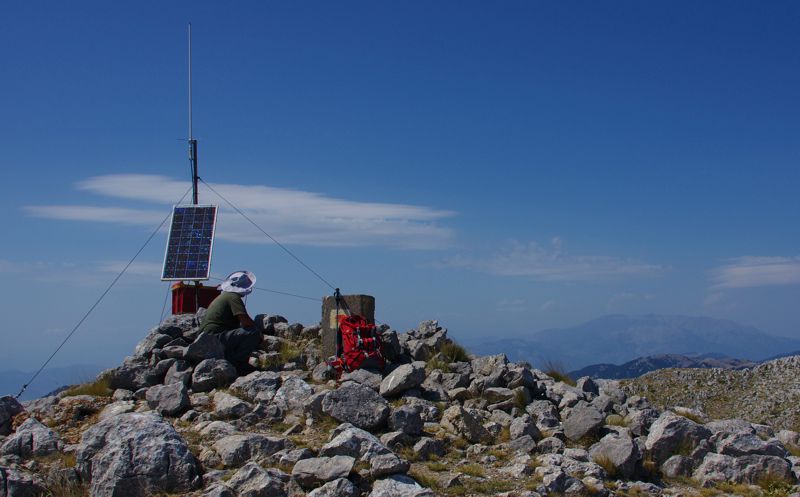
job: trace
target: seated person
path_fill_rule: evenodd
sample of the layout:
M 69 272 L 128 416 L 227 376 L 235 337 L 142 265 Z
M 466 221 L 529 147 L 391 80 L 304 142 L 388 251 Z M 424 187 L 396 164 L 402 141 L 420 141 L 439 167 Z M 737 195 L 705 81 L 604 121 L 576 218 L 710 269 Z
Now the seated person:
M 248 362 L 251 353 L 258 348 L 262 339 L 262 333 L 255 328 L 255 323 L 248 314 L 242 297 L 251 293 L 255 285 L 256 277 L 251 271 L 237 271 L 228 276 L 224 282 L 217 288 L 223 292 L 212 301 L 207 310 L 200 331 L 216 335 L 225 347 L 225 358 L 235 366 L 239 375 L 245 375 L 255 370 Z

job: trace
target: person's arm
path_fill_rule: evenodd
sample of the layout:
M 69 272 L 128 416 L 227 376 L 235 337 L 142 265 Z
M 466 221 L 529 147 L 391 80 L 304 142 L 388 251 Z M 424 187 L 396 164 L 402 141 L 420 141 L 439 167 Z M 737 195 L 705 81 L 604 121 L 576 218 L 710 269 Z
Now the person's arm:
M 239 321 L 240 327 L 245 328 L 252 328 L 256 327 L 254 321 L 250 318 L 248 314 L 244 313 L 244 314 L 235 315 Z
M 241 328 L 255 328 L 255 323 L 250 317 L 245 307 L 243 300 L 240 297 L 232 299 L 230 303 L 232 313 L 238 320 Z

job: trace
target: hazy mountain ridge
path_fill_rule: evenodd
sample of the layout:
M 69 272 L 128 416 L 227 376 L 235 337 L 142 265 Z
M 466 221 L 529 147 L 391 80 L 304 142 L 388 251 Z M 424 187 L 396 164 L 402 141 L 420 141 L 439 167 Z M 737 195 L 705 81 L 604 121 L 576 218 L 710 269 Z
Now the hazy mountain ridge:
M 481 354 L 506 352 L 512 360 L 524 360 L 540 365 L 550 362 L 558 362 L 568 369 L 575 370 L 594 364 L 623 364 L 641 357 L 671 354 L 690 356 L 711 353 L 755 361 L 771 358 L 787 351 L 800 349 L 800 340 L 766 334 L 754 327 L 741 325 L 732 321 L 713 318 L 649 314 L 642 316 L 607 315 L 573 327 L 548 329 L 536 332 L 526 337 L 516 337 L 472 344 L 472 350 Z
M 88 381 L 95 377 L 102 367 L 94 365 L 78 364 L 69 366 L 49 368 L 43 370 L 36 379 L 26 390 L 20 400 L 35 399 L 46 395 L 65 386 Z M 34 372 L 29 371 L 7 370 L 0 372 L 0 395 L 16 395 L 24 384 L 31 380 Z
M 614 379 L 626 379 L 638 377 L 651 371 L 668 368 L 697 368 L 706 369 L 710 368 L 729 369 L 742 369 L 757 366 L 757 362 L 726 357 L 706 356 L 691 357 L 677 354 L 662 354 L 651 356 L 641 357 L 620 365 L 612 364 L 599 364 L 591 365 L 569 373 L 570 377 L 577 378 L 588 376 L 593 378 Z

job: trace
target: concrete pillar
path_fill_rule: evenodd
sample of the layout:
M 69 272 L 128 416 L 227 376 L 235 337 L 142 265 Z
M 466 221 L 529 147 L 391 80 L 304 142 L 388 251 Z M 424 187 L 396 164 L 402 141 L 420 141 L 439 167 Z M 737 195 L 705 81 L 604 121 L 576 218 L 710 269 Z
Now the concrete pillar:
M 322 357 L 326 359 L 331 356 L 336 355 L 337 339 L 336 332 L 337 327 L 336 300 L 334 296 L 328 296 L 323 300 L 321 325 L 322 323 Z M 367 295 L 341 295 L 340 302 L 339 315 L 354 314 L 363 316 L 369 322 L 374 324 L 375 306 L 375 297 Z

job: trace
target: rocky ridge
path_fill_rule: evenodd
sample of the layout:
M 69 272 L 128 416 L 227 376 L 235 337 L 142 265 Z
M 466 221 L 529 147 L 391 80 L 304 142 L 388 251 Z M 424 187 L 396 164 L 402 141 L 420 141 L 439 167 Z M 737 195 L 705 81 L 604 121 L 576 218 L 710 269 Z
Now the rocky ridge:
M 711 369 L 666 369 L 652 372 L 635 379 L 622 382 L 626 392 L 632 395 L 646 396 L 651 402 L 661 407 L 680 405 L 700 410 L 715 418 L 739 417 L 755 423 L 770 425 L 777 429 L 800 430 L 800 356 L 791 356 L 766 362 L 749 369 L 739 370 Z
M 571 387 L 524 363 L 511 363 L 504 354 L 479 357 L 468 356 L 434 320 L 402 334 L 382 325 L 381 329 L 390 366 L 382 372 L 359 370 L 344 375 L 339 382 L 328 379 L 319 353 L 320 327 L 291 324 L 280 316 L 257 316 L 264 335 L 260 349 L 251 360 L 260 370 L 241 377 L 224 358 L 224 349 L 215 337 L 197 332 L 201 314 L 173 316 L 149 332 L 123 364 L 101 374 L 96 382 L 20 405 L 11 397 L 0 398 L 0 497 L 60 495 L 120 496 L 183 495 L 206 497 L 312 496 L 419 497 L 439 495 L 574 496 L 649 495 L 787 495 L 798 490 L 800 434 L 738 419 L 710 420 L 701 412 L 685 408 L 660 409 L 643 396 L 628 394 L 616 381 L 594 381 L 586 376 Z

